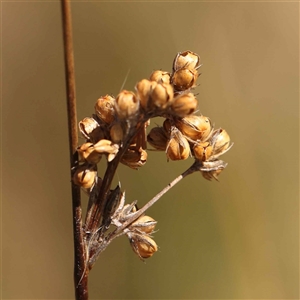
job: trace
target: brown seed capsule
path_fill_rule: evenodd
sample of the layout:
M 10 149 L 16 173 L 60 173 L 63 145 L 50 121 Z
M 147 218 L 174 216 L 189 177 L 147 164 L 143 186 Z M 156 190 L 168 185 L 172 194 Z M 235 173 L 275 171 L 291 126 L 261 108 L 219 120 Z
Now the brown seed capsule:
M 216 161 L 206 162 L 201 163 L 203 164 L 200 170 L 204 178 L 208 180 L 214 179 L 218 181 L 218 176 L 226 167 L 227 165 L 228 164 L 223 161 L 219 160 L 214 160 Z
M 152 233 L 157 223 L 154 219 L 149 216 L 144 215 L 139 218 L 134 222 L 130 225 L 130 230 L 136 230 L 141 233 L 142 232 L 149 234 Z
M 158 83 L 152 90 L 150 94 L 150 97 L 148 101 L 148 108 L 151 109 L 155 110 L 156 109 L 163 110 L 169 105 L 170 105 L 173 99 L 173 86 L 167 83 Z
M 222 153 L 226 150 L 227 150 L 230 145 L 230 138 L 228 134 L 224 129 L 220 128 L 220 129 L 214 131 L 211 138 L 211 142 L 213 145 L 214 150 L 214 154 L 217 154 Z
M 167 157 L 171 159 L 172 160 L 184 160 L 188 158 L 190 154 L 190 148 L 189 144 L 187 140 L 176 127 L 172 126 L 171 135 L 170 139 L 168 143 L 166 151 Z
M 95 151 L 101 154 L 115 154 L 118 152 L 119 146 L 120 145 L 115 144 L 111 141 L 109 140 L 103 139 L 101 140 L 95 144 L 94 145 L 94 151 Z
M 128 149 L 124 154 L 121 160 L 121 164 L 122 163 L 133 169 L 137 169 L 145 164 L 147 160 L 147 153 L 144 149 L 140 148 L 141 149 Z
M 139 97 L 141 107 L 145 110 L 149 109 L 148 108 L 148 103 L 150 96 L 150 94 L 157 84 L 157 82 L 155 81 L 150 81 L 146 79 L 144 79 L 142 80 L 136 84 L 135 88 L 137 93 L 138 99 Z
M 170 136 L 171 131 L 173 124 L 173 122 L 169 119 L 167 117 L 163 123 L 163 127 L 168 137 Z
M 202 161 L 207 161 L 212 154 L 213 149 L 209 142 L 202 142 L 194 144 L 193 151 L 195 158 Z
M 194 70 L 184 69 L 179 69 L 173 73 L 171 80 L 171 82 L 173 85 L 175 90 L 180 91 L 184 91 L 189 89 L 195 86 L 196 81 L 199 75 L 198 74 L 197 70 L 193 69 Z
M 79 122 L 79 129 L 82 134 L 86 139 L 90 139 L 90 135 L 96 128 L 100 126 L 98 122 L 94 119 L 89 117 L 87 117 L 85 118 Z
M 147 137 L 147 139 L 148 143 L 156 149 L 159 150 L 165 151 L 167 146 L 168 140 L 168 136 L 167 138 L 166 133 L 163 127 L 155 127 L 151 129 Z
M 89 189 L 93 187 L 96 181 L 97 176 L 97 172 L 95 166 L 80 165 L 76 170 L 72 178 L 74 184 L 86 189 Z
M 115 119 L 115 99 L 112 97 L 108 95 L 105 96 L 98 99 L 95 105 L 95 110 L 97 117 L 106 123 L 109 124 Z
M 175 123 L 179 130 L 187 137 L 195 141 L 197 140 L 204 141 L 209 137 L 212 131 L 212 126 L 211 122 L 209 118 L 204 116 L 191 115 L 177 120 L 176 119 Z
M 116 123 L 111 127 L 110 132 L 111 139 L 115 144 L 119 144 L 123 139 L 123 135 L 124 135 L 123 131 L 123 127 L 122 126 L 120 123 Z
M 118 95 L 116 99 L 116 108 L 119 118 L 122 119 L 130 118 L 136 114 L 139 108 L 139 101 L 134 93 L 130 91 L 124 90 L 118 94 Z
M 175 58 L 173 64 L 173 71 L 177 71 L 177 70 L 185 68 L 186 69 L 197 69 L 201 66 L 200 63 L 200 56 L 197 54 L 188 50 L 187 51 L 179 52 Z
M 142 259 L 148 258 L 152 256 L 158 249 L 157 245 L 153 239 L 146 235 L 139 234 L 135 233 L 128 234 L 128 235 L 131 246 L 134 252 Z
M 149 79 L 151 80 L 149 81 L 155 81 L 159 83 L 165 83 L 170 84 L 170 73 L 169 73 L 165 71 L 157 70 L 155 71 L 151 74 Z
M 176 97 L 172 103 L 170 109 L 172 114 L 178 117 L 182 118 L 191 114 L 197 109 L 198 102 L 193 93 L 186 93 L 188 94 L 183 94 Z
M 94 145 L 91 143 L 84 143 L 84 144 L 77 148 L 77 150 L 80 162 L 85 162 L 85 161 L 91 164 L 97 164 L 101 159 L 102 154 L 96 151 L 95 150 Z

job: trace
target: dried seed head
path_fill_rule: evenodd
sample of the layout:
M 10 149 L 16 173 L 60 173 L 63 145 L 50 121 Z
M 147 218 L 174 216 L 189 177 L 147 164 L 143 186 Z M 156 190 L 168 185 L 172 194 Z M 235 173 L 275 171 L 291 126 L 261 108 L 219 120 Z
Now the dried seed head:
M 124 90 L 118 94 L 118 95 L 116 99 L 116 108 L 118 115 L 120 119 L 126 119 L 134 116 L 138 110 L 139 108 L 139 101 L 134 93 L 130 91 Z
M 134 252 L 142 259 L 148 258 L 152 256 L 158 249 L 157 245 L 153 239 L 146 235 L 139 234 L 135 233 L 131 233 L 129 234 L 128 235 L 130 243 L 130 244 Z
M 166 133 L 163 127 L 155 127 L 151 129 L 147 137 L 147 139 L 148 143 L 156 149 L 159 150 L 165 151 L 167 146 L 168 140 L 168 136 L 167 138 Z
M 171 80 L 171 82 L 173 85 L 175 90 L 180 91 L 184 91 L 189 89 L 195 86 L 196 81 L 199 75 L 198 74 L 197 70 L 193 69 L 192 70 L 188 69 L 179 69 L 173 73 Z
M 104 139 L 101 140 L 95 144 L 94 145 L 94 151 L 95 151 L 101 154 L 112 154 L 116 155 L 118 152 L 119 146 L 118 144 L 114 144 L 112 141 Z
M 176 125 L 184 135 L 191 139 L 195 141 L 197 140 L 204 141 L 209 137 L 212 131 L 212 126 L 211 122 L 209 118 L 204 116 L 191 115 L 175 121 Z
M 142 80 L 136 84 L 135 88 L 137 93 L 138 99 L 139 97 L 141 107 L 145 110 L 149 109 L 148 108 L 148 103 L 150 95 L 150 94 L 157 84 L 157 82 L 155 81 L 150 81 L 146 79 L 144 79 Z
M 79 122 L 79 129 L 82 134 L 86 139 L 90 139 L 90 134 L 99 126 L 98 122 L 94 119 L 89 117 L 87 117 L 85 118 Z
M 212 154 L 212 151 L 213 149 L 209 142 L 202 142 L 194 144 L 193 151 L 195 158 L 202 161 L 207 161 Z
M 200 63 L 200 56 L 197 54 L 188 50 L 187 51 L 179 52 L 175 58 L 173 64 L 173 71 L 177 71 L 177 70 L 185 68 L 186 69 L 197 69 L 201 66 Z
M 156 109 L 162 110 L 166 109 L 173 99 L 173 88 L 170 84 L 166 83 L 158 83 L 152 90 L 150 94 L 151 95 L 148 102 L 148 108 L 155 110 Z
M 85 143 L 77 148 L 79 159 L 80 162 L 87 162 L 91 164 L 97 164 L 101 159 L 102 154 L 96 151 L 93 144 L 88 142 L 89 143 Z
M 112 97 L 108 95 L 105 96 L 100 98 L 96 101 L 95 108 L 95 110 L 97 117 L 106 123 L 109 124 L 115 119 L 115 99 Z
M 208 161 L 202 162 L 202 164 L 199 168 L 204 178 L 208 180 L 214 179 L 218 181 L 218 175 L 225 169 L 227 165 L 228 164 L 221 160 L 216 160 L 212 161 Z
M 166 151 L 167 157 L 171 159 L 172 160 L 184 160 L 188 158 L 190 154 L 190 148 L 189 144 L 187 140 L 176 127 L 173 126 L 171 132 L 171 137 L 168 143 Z
M 186 93 L 188 94 L 183 94 L 176 97 L 172 103 L 171 106 L 171 114 L 172 114 L 178 117 L 182 118 L 191 114 L 196 110 L 198 103 L 193 93 Z
M 169 73 L 165 71 L 157 70 L 155 71 L 151 74 L 149 79 L 151 80 L 149 81 L 155 81 L 159 83 L 165 83 L 170 84 L 170 73 Z
M 94 185 L 96 181 L 97 177 L 97 173 L 96 169 L 94 165 L 80 165 L 76 170 L 72 178 L 74 184 L 86 189 L 91 189 Z
M 224 129 L 220 128 L 220 129 L 214 131 L 211 138 L 211 142 L 213 146 L 214 155 L 220 155 L 226 152 L 230 145 L 230 138 L 228 134 Z
M 122 123 L 116 123 L 111 127 L 110 132 L 111 139 L 115 144 L 119 144 L 123 139 L 124 134 L 123 132 L 123 128 L 121 124 Z
M 211 171 L 202 171 L 201 173 L 204 178 L 210 181 L 212 180 L 210 179 L 214 179 L 218 181 L 219 181 L 218 178 L 219 174 L 224 170 L 222 169 L 217 169 L 219 170 Z
M 136 230 L 140 233 L 144 233 L 151 234 L 153 231 L 157 223 L 154 219 L 149 216 L 144 215 L 139 218 L 134 222 L 130 225 L 130 230 Z
M 145 165 L 147 158 L 147 152 L 143 149 L 142 148 L 136 149 L 131 149 L 129 148 L 124 154 L 120 162 L 128 166 L 133 169 L 137 169 L 142 166 Z

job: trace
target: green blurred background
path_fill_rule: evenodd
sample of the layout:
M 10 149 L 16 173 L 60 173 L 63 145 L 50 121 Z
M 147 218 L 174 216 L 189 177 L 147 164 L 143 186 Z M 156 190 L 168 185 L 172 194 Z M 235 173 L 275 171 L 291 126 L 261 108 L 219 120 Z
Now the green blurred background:
M 235 145 L 222 159 L 230 164 L 221 175 L 219 183 L 206 181 L 199 173 L 188 177 L 161 199 L 148 213 L 159 222 L 155 239 L 159 246 L 159 252 L 143 264 L 133 253 L 126 238 L 122 236 L 108 247 L 90 274 L 89 287 L 90 299 L 299 299 L 299 293 L 299 75 L 299 3 L 235 2 L 131 2 L 125 3 L 73 2 L 72 7 L 78 110 L 78 120 L 91 115 L 96 98 L 106 94 L 118 94 L 129 68 L 130 72 L 124 88 L 132 90 L 137 81 L 148 77 L 155 68 L 171 71 L 173 59 L 177 52 L 189 49 L 201 55 L 203 65 L 197 89 L 200 111 L 211 118 L 215 125 L 227 129 Z M 65 85 L 60 6 L 59 2 L 12 2 L 2 2 L 2 273 L 2 297 L 8 299 L 73 299 L 73 250 Z M 141 206 L 190 165 L 192 160 L 167 163 L 164 153 L 151 151 L 147 164 L 137 172 L 121 165 L 116 178 L 126 190 L 128 202 L 137 199 Z M 88 198 L 83 197 L 83 206 Z M 100 172 L 105 171 L 103 163 Z

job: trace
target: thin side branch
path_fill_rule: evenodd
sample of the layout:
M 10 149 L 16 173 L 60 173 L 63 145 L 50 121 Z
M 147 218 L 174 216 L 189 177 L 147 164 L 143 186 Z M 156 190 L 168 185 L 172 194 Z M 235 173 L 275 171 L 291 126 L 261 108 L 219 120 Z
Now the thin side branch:
M 70 2 L 66 0 L 61 0 L 63 31 L 64 48 L 65 68 L 66 85 L 67 95 L 68 126 L 69 134 L 69 141 L 70 163 L 72 169 L 75 164 L 75 154 L 78 143 L 77 121 L 76 110 L 75 78 L 74 69 L 74 61 L 72 35 Z M 88 291 L 87 284 L 88 274 L 85 267 L 87 257 L 82 226 L 82 216 L 80 192 L 80 187 L 72 184 L 72 204 L 73 222 L 74 244 L 74 278 L 76 299 L 84 300 L 88 298 Z M 72 177 L 72 171 L 71 173 L 71 179 Z

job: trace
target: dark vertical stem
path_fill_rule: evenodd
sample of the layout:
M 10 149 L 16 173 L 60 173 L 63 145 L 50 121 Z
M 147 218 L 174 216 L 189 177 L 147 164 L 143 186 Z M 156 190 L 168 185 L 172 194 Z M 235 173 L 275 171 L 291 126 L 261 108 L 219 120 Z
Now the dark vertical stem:
M 78 142 L 76 106 L 75 81 L 73 48 L 72 35 L 71 16 L 70 1 L 65 0 L 61 0 L 63 31 L 64 48 L 65 68 L 67 99 L 68 122 L 69 136 L 70 163 L 72 168 L 74 165 L 74 155 Z M 82 216 L 80 192 L 80 187 L 76 186 L 72 183 L 72 204 L 73 222 L 74 244 L 74 279 L 76 300 L 77 299 L 83 300 L 88 299 L 88 268 L 86 268 L 86 259 L 87 255 L 82 226 Z

